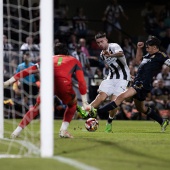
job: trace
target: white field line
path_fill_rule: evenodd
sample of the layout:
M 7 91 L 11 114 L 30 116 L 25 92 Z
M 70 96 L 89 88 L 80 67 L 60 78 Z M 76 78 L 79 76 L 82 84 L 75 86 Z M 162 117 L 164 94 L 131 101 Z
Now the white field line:
M 100 170 L 100 169 L 87 165 L 78 161 L 72 159 L 59 156 L 54 156 L 50 158 L 53 159 L 63 163 L 67 164 L 76 168 L 80 170 Z M 40 155 L 40 149 L 31 143 L 27 141 L 18 140 L 3 138 L 1 138 L 1 140 L 10 141 L 10 142 L 12 141 L 20 144 L 26 148 L 28 149 L 28 153 L 30 154 L 32 153 L 38 156 Z M 19 155 L 14 155 L 4 154 L 0 154 L 0 159 L 3 158 L 23 158 L 23 156 Z
M 75 167 L 76 168 L 80 169 L 81 170 L 99 170 L 99 169 L 85 164 L 72 159 L 59 156 L 54 156 L 53 159 L 55 159 L 59 161 L 67 164 Z

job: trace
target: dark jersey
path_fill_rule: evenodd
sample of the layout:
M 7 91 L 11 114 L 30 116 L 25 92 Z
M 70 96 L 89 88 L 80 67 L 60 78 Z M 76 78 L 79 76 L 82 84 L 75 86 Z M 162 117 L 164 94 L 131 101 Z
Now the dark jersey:
M 140 65 L 139 66 L 137 73 L 134 80 L 134 84 L 139 84 L 146 90 L 151 90 L 153 78 L 155 76 L 160 72 L 161 72 L 162 66 L 168 58 L 168 57 L 165 53 L 158 51 L 160 52 L 155 53 L 151 55 L 152 54 L 147 54 L 144 56 L 142 61 Z

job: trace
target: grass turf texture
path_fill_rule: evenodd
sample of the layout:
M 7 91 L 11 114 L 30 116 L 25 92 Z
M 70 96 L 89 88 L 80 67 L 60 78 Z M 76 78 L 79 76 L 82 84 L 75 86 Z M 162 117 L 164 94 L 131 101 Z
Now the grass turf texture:
M 74 139 L 62 139 L 58 137 L 58 132 L 61 124 L 61 120 L 55 120 L 54 125 L 55 132 L 54 137 L 54 154 L 60 156 L 73 159 L 86 164 L 97 168 L 103 170 L 117 169 L 120 170 L 137 170 L 135 169 L 144 170 L 170 170 L 170 126 L 165 133 L 161 133 L 159 124 L 152 121 L 114 121 L 112 126 L 113 130 L 113 133 L 106 133 L 104 132 L 106 121 L 99 120 L 99 129 L 95 132 L 88 132 L 84 126 L 85 120 L 73 120 L 70 125 L 69 131 L 74 137 Z M 51 170 L 56 169 L 68 170 L 77 169 L 70 166 L 52 159 L 30 158 L 14 159 L 10 159 L 6 158 L 4 159 L 0 159 L 0 170 L 7 170 L 11 169 L 10 166 L 14 170 L 22 169 L 26 170 L 31 168 L 36 169 L 46 170 L 47 168 Z M 24 140 L 25 134 L 27 134 L 27 139 L 39 147 L 39 121 L 36 120 L 23 131 L 21 137 L 16 140 Z M 0 143 L 0 154 L 7 153 L 7 149 L 10 154 L 18 154 L 19 150 L 21 146 L 15 143 L 11 147 L 9 151 L 9 144 L 1 140 Z M 8 138 L 13 129 L 12 120 L 5 120 L 5 137 Z M 23 154 L 26 152 L 25 150 L 20 153 Z

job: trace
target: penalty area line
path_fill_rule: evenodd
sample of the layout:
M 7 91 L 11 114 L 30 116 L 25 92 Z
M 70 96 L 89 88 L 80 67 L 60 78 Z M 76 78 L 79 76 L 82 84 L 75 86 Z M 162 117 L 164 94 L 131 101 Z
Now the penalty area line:
M 95 167 L 91 166 L 90 166 L 80 162 L 73 159 L 68 158 L 59 156 L 55 156 L 51 157 L 48 158 L 55 160 L 56 160 L 60 162 L 64 163 L 81 170 L 101 170 Z M 4 138 L 1 140 L 7 141 L 14 142 L 18 143 L 28 149 L 29 154 L 33 153 L 35 155 L 40 156 L 40 149 L 36 146 L 30 142 L 26 141 L 10 139 L 6 138 Z M 21 155 L 16 155 L 4 154 L 0 154 L 0 159 L 3 158 L 23 158 L 23 156 Z M 24 157 L 26 157 L 25 155 Z
M 101 170 L 99 169 L 85 164 L 72 159 L 59 156 L 54 156 L 53 159 L 54 159 L 67 164 L 75 167 L 81 170 Z

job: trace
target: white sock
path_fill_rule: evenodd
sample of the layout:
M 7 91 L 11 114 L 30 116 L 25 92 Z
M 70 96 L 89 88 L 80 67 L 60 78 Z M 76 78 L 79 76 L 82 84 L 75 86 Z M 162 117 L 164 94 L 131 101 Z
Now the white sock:
M 69 126 L 69 122 L 62 122 L 62 124 L 60 130 L 67 130 L 68 126 Z
M 19 126 L 13 131 L 15 132 L 11 133 L 17 136 L 20 134 L 23 129 Z
M 110 120 L 111 119 L 114 119 L 114 117 L 112 117 L 109 115 Z

